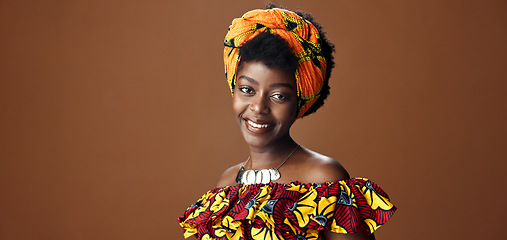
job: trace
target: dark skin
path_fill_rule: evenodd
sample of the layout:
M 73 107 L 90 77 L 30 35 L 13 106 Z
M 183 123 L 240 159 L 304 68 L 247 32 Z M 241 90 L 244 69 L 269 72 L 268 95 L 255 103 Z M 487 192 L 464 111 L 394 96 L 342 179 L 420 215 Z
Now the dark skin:
M 236 122 L 250 150 L 250 161 L 245 165 L 245 169 L 267 169 L 279 166 L 297 145 L 290 135 L 290 128 L 296 119 L 297 115 L 297 102 L 296 83 L 293 75 L 275 67 L 268 67 L 261 62 L 244 62 L 237 75 L 237 79 L 232 104 Z M 335 160 L 301 146 L 294 153 L 286 163 L 280 168 L 281 178 L 273 182 L 286 183 L 297 181 L 304 183 L 321 183 L 349 179 L 349 173 Z M 235 179 L 240 167 L 244 163 L 240 163 L 226 170 L 219 179 L 217 187 L 236 185 Z M 356 234 L 337 234 L 325 229 L 324 236 L 326 240 L 359 240 L 374 239 L 373 235 L 367 236 Z

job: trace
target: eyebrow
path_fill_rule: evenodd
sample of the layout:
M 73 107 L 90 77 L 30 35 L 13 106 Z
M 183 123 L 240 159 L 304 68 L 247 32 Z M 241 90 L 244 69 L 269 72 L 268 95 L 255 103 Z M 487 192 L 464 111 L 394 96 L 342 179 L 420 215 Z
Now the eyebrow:
M 250 77 L 243 75 L 238 78 L 239 79 L 245 79 L 250 82 L 254 84 L 259 85 L 259 83 L 254 79 Z
M 294 86 L 290 84 L 286 83 L 274 83 L 269 86 L 271 87 L 286 87 L 292 89 L 294 89 Z M 243 75 L 238 78 L 239 79 L 244 79 L 252 83 L 252 84 L 259 85 L 259 83 L 254 79 L 250 77 Z

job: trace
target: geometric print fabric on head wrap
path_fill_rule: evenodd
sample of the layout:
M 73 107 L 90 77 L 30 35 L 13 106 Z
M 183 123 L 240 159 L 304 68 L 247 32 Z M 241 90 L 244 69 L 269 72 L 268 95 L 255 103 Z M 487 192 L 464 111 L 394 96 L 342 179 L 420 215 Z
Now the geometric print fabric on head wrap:
M 320 35 L 314 25 L 295 13 L 284 9 L 275 8 L 264 10 L 253 10 L 246 13 L 240 18 L 234 19 L 225 38 L 224 43 L 225 47 L 224 52 L 225 73 L 232 94 L 234 94 L 234 87 L 236 83 L 236 75 L 238 66 L 240 59 L 239 54 L 239 50 L 244 43 L 252 39 L 262 32 L 267 32 L 278 35 L 286 41 L 291 51 L 298 58 L 298 67 L 295 73 L 298 101 L 298 114 L 297 118 L 301 118 L 304 114 L 319 97 L 325 77 L 327 64 L 322 52 Z

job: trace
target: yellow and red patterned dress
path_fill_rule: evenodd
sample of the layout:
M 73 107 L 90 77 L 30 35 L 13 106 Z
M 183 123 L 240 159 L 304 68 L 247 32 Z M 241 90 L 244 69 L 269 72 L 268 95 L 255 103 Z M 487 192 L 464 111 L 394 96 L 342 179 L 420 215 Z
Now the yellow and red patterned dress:
M 320 184 L 304 184 L 297 182 L 289 184 L 274 183 L 246 185 L 240 184 L 210 190 L 195 203 L 190 206 L 178 219 L 184 231 L 185 238 L 195 235 L 199 239 L 247 240 L 251 239 L 274 240 L 282 239 L 307 240 L 323 239 L 322 230 L 327 229 L 337 233 L 348 233 L 371 234 L 392 216 L 396 209 L 389 200 L 388 196 L 379 186 L 365 178 L 353 178 L 345 180 Z

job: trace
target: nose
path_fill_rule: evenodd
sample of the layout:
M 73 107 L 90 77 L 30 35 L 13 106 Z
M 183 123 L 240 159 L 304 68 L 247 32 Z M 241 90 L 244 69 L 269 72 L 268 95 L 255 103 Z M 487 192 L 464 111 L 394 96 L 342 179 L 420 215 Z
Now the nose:
M 253 96 L 251 101 L 249 105 L 249 109 L 253 112 L 259 114 L 264 113 L 268 113 L 269 111 L 269 103 L 266 101 L 270 101 L 260 94 L 259 94 L 255 96 Z

